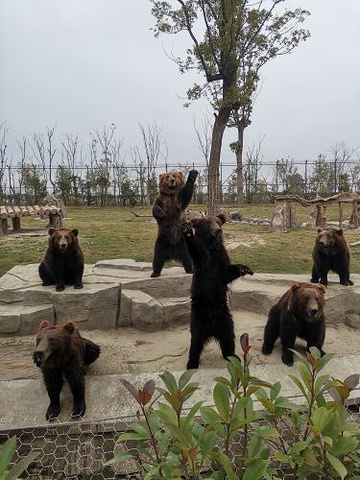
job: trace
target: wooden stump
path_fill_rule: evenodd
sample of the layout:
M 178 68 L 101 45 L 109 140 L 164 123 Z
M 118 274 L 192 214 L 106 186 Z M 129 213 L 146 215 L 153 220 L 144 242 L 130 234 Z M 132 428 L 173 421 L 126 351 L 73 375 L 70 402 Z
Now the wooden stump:
M 62 218 L 61 214 L 57 213 L 53 214 L 54 213 L 49 213 L 49 225 L 52 227 L 56 228 L 60 228 L 62 225 Z
M 16 217 L 12 218 L 12 223 L 13 231 L 17 232 L 21 231 L 21 226 L 20 217 Z
M 7 218 L 2 218 L 1 220 L 0 235 L 2 234 L 6 235 L 8 232 L 8 222 Z

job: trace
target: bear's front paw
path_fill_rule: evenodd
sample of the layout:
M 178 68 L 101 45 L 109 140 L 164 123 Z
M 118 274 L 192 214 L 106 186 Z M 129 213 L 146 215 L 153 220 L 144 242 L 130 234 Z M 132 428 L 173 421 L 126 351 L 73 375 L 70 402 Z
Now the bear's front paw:
M 56 291 L 59 292 L 63 291 L 65 288 L 65 286 L 60 284 L 56 286 Z
M 181 230 L 182 234 L 187 237 L 192 237 L 193 235 L 193 230 L 190 222 L 186 222 L 186 223 L 182 225 Z
M 86 407 L 85 402 L 79 402 L 75 404 L 74 405 L 72 413 L 72 417 L 82 417 L 85 413 Z
M 246 274 L 251 275 L 255 274 L 254 273 L 249 267 L 245 265 L 240 264 L 238 265 L 240 272 L 240 276 L 245 276 Z
M 74 284 L 74 289 L 81 289 L 83 288 L 83 284 L 80 282 Z
M 46 414 L 46 420 L 50 420 L 55 419 L 59 416 L 60 412 L 60 406 L 57 404 L 55 404 L 51 403 L 48 408 Z
M 200 173 L 196 170 L 194 169 L 190 171 L 188 176 L 188 180 L 192 182 L 195 182 L 196 179 L 199 174 Z
M 268 344 L 264 343 L 262 347 L 262 352 L 264 355 L 268 355 L 272 353 L 273 349 L 273 346 Z
M 291 351 L 287 350 L 285 351 L 284 351 L 281 358 L 282 358 L 283 363 L 287 365 L 288 366 L 292 366 L 294 363 L 293 357 L 293 353 Z

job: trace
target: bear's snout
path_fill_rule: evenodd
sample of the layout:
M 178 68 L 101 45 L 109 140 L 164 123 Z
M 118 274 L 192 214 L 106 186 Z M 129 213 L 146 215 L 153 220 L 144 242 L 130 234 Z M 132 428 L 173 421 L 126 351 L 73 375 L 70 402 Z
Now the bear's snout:
M 44 352 L 39 351 L 35 351 L 33 354 L 33 359 L 36 366 L 40 367 L 43 362 L 44 358 Z
M 317 308 L 313 308 L 308 311 L 308 315 L 311 317 L 316 317 L 318 313 L 318 309 Z

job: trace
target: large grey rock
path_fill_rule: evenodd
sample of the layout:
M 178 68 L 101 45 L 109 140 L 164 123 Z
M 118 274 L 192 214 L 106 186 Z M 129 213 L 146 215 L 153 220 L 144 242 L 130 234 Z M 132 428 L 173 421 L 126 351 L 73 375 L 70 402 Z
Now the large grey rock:
M 35 333 L 38 329 L 40 321 L 46 319 L 53 323 L 55 320 L 54 307 L 50 304 L 42 304 L 30 306 L 26 306 L 16 303 L 12 305 L 3 305 L 0 310 L 0 334 L 21 334 L 23 335 Z
M 131 290 L 123 289 L 121 295 L 121 305 L 125 304 L 124 311 L 121 307 L 119 324 L 122 326 L 131 325 L 141 330 L 152 330 L 159 329 L 162 327 L 164 320 L 164 310 L 162 305 L 157 300 L 146 293 L 139 290 Z
M 98 261 L 95 265 L 96 268 L 106 268 L 126 270 L 137 271 L 145 271 L 149 272 L 152 271 L 152 264 L 148 262 L 137 262 L 132 259 L 126 259 L 122 258 L 120 259 L 114 259 L 104 260 Z

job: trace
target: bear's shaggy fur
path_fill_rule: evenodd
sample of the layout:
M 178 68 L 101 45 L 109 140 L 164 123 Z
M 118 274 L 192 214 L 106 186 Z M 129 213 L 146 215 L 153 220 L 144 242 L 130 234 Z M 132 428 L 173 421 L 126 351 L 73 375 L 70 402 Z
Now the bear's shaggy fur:
M 36 340 L 36 348 L 33 354 L 34 363 L 41 369 L 50 400 L 50 404 L 45 415 L 47 420 L 55 418 L 60 414 L 60 393 L 62 389 L 64 377 L 70 386 L 74 402 L 72 416 L 80 416 L 84 415 L 86 409 L 85 398 L 85 389 L 84 366 L 88 365 L 96 360 L 100 353 L 100 347 L 91 341 L 81 337 L 81 336 L 74 322 L 68 322 L 63 325 L 52 326 L 48 321 L 41 321 L 40 327 Z
M 328 272 L 331 270 L 337 273 L 340 278 L 340 284 L 348 286 L 354 284 L 350 279 L 350 273 L 349 269 L 350 261 L 350 254 L 348 246 L 343 234 L 343 230 L 335 227 L 327 227 L 322 229 L 318 229 L 318 234 L 316 238 L 313 253 L 313 264 L 311 282 L 314 283 L 320 283 L 326 286 L 328 285 Z
M 198 368 L 201 354 L 204 346 L 212 337 L 219 342 L 222 354 L 225 359 L 235 354 L 235 340 L 233 319 L 230 313 L 227 301 L 227 285 L 238 277 L 253 273 L 249 267 L 239 264 L 230 265 L 230 260 L 224 246 L 221 226 L 226 220 L 225 215 L 221 214 L 217 216 L 211 216 L 195 219 L 184 225 L 182 230 L 193 262 L 194 268 L 191 291 L 191 343 L 187 368 L 191 369 Z
M 197 170 L 191 170 L 185 185 L 182 172 L 173 172 L 161 174 L 159 178 L 159 194 L 156 198 L 153 205 L 152 213 L 158 224 L 158 232 L 154 249 L 153 268 L 152 277 L 159 277 L 166 261 L 173 259 L 180 261 L 183 265 L 186 273 L 192 273 L 192 262 L 185 242 L 181 232 L 181 227 L 186 221 L 186 210 L 193 196 L 195 181 L 198 175 Z
M 304 338 L 307 342 L 307 349 L 313 346 L 317 347 L 323 356 L 324 352 L 322 349 L 325 337 L 325 324 L 324 307 L 325 303 L 324 294 L 327 291 L 323 285 L 315 285 L 307 283 L 295 283 L 289 288 L 281 298 L 270 310 L 264 333 L 264 342 L 262 348 L 262 353 L 266 355 L 272 353 L 275 341 L 279 336 L 282 344 L 282 361 L 289 366 L 293 365 L 293 353 L 288 349 L 293 349 L 296 337 Z
M 64 228 L 51 228 L 48 230 L 49 236 L 48 243 L 48 247 L 43 260 L 39 266 L 39 274 L 44 286 L 56 284 L 56 291 L 63 291 L 66 285 L 74 285 L 75 290 L 83 288 L 82 279 L 84 268 L 84 257 L 78 241 L 78 229 L 71 230 Z

